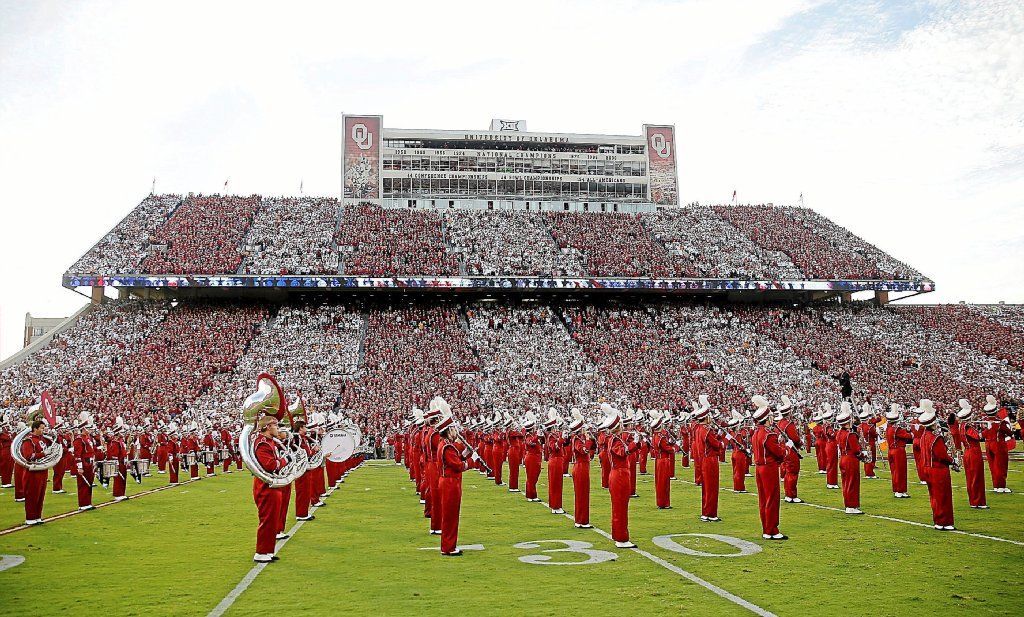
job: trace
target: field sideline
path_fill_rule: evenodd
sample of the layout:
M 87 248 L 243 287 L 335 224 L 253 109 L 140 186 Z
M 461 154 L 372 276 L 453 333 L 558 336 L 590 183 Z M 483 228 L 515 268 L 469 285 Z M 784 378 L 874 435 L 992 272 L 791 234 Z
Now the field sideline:
M 719 524 L 699 522 L 699 488 L 692 484 L 692 469 L 682 469 L 672 488 L 674 510 L 653 507 L 653 476 L 638 476 L 639 498 L 630 502 L 630 532 L 640 551 L 618 549 L 598 531 L 574 529 L 570 520 L 491 483 L 475 472 L 465 474 L 460 545 L 483 545 L 456 560 L 438 556 L 405 470 L 385 461 L 370 461 L 353 474 L 280 551 L 281 561 L 264 567 L 224 615 L 274 615 L 342 610 L 391 614 L 502 612 L 537 615 L 636 613 L 751 614 L 750 609 L 780 615 L 839 613 L 847 615 L 937 613 L 1015 614 L 1024 603 L 1019 574 L 1024 552 L 1024 462 L 1011 461 L 1010 494 L 989 494 L 990 511 L 970 510 L 963 489 L 955 489 L 956 524 L 963 534 L 941 533 L 915 523 L 931 525 L 925 487 L 913 483 L 909 500 L 892 500 L 888 479 L 862 482 L 862 508 L 869 516 L 850 516 L 826 509 L 840 507 L 841 493 L 824 489 L 824 480 L 811 469 L 801 478 L 801 497 L 818 506 L 782 504 L 782 530 L 793 538 L 781 543 L 761 542 L 755 495 L 722 491 Z M 24 556 L 22 564 L 0 571 L 0 614 L 26 616 L 62 613 L 118 615 L 208 615 L 250 572 L 256 514 L 251 499 L 251 475 L 237 472 L 150 494 L 138 499 L 0 536 L 0 554 Z M 601 530 L 609 530 L 609 505 L 594 464 L 592 522 Z M 24 514 L 7 489 L 0 492 L 0 530 L 21 523 Z M 74 495 L 47 495 L 44 514 L 50 516 L 74 506 Z M 717 534 L 746 541 L 745 551 L 715 539 L 671 534 Z M 164 485 L 166 476 L 153 476 L 142 486 L 129 486 L 135 493 Z M 572 512 L 572 487 L 566 479 L 565 510 Z M 685 549 L 734 556 L 718 557 L 683 554 Z M 576 546 L 593 554 L 571 551 L 563 541 L 588 543 Z M 716 587 L 735 596 L 731 601 L 712 590 Z M 110 495 L 97 486 L 95 497 Z

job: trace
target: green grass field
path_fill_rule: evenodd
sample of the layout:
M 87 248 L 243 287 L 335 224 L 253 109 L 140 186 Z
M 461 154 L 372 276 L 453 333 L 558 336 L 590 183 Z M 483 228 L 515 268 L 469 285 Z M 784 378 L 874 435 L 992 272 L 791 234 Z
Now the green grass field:
M 391 614 L 620 614 L 751 614 L 748 609 L 693 581 L 696 577 L 756 607 L 778 615 L 837 614 L 848 615 L 937 614 L 1020 614 L 1024 599 L 1020 584 L 1024 549 L 1024 463 L 1011 462 L 1010 494 L 989 494 L 990 511 L 970 510 L 963 488 L 954 490 L 958 534 L 871 516 L 850 516 L 813 506 L 782 504 L 782 530 L 792 538 L 779 543 L 761 541 L 755 494 L 721 494 L 721 524 L 699 522 L 699 488 L 691 484 L 693 470 L 683 469 L 672 487 L 674 510 L 657 510 L 653 504 L 653 476 L 639 476 L 639 498 L 630 501 L 631 534 L 641 551 L 619 549 L 599 531 L 574 529 L 571 521 L 469 472 L 465 476 L 460 545 L 483 545 L 458 559 L 439 557 L 405 470 L 385 462 L 368 462 L 348 479 L 279 552 L 282 560 L 264 567 L 224 614 L 233 615 L 325 614 L 331 612 Z M 0 572 L 0 614 L 20 616 L 70 614 L 137 615 L 207 615 L 251 572 L 256 517 L 249 474 L 235 472 L 0 536 L 0 555 L 23 555 L 25 562 Z M 867 514 L 931 524 L 925 486 L 911 485 L 911 500 L 893 500 L 885 471 L 882 480 L 862 482 L 863 508 Z M 720 534 L 754 543 L 755 554 L 727 557 L 685 554 L 653 538 L 671 534 Z M 801 479 L 801 496 L 810 503 L 839 508 L 841 493 L 825 490 L 823 478 L 810 471 Z M 737 554 L 737 547 L 704 536 L 674 536 L 675 545 L 711 554 Z M 601 531 L 610 529 L 608 497 L 599 487 L 595 462 L 591 520 Z M 8 490 L 0 491 L 0 530 L 22 522 L 24 511 Z M 47 495 L 45 516 L 75 508 L 75 495 Z M 561 540 L 589 543 L 597 558 L 578 552 L 546 552 L 567 547 Z M 154 476 L 135 492 L 164 485 L 166 476 Z M 572 487 L 566 479 L 565 510 L 572 511 Z M 547 563 L 529 563 L 531 554 L 549 558 Z

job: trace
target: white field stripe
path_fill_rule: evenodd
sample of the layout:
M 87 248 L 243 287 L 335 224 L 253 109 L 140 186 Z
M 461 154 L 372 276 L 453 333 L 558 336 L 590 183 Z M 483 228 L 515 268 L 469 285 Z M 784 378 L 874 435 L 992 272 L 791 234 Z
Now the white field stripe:
M 777 617 L 776 615 L 694 574 L 684 570 L 673 564 L 659 557 L 639 548 L 628 549 L 673 572 L 711 591 L 720 597 L 730 601 L 762 617 Z M 605 531 L 595 526 L 591 529 L 611 541 L 615 542 L 611 535 Z M 570 520 L 574 520 L 573 515 L 568 512 L 561 515 Z M 550 511 L 550 508 L 546 502 L 540 501 L 542 505 Z
M 265 563 L 256 563 L 252 568 L 228 595 L 224 597 L 218 605 L 208 613 L 208 617 L 219 617 L 232 606 L 237 599 L 254 581 L 259 574 L 269 564 Z M 278 541 L 275 546 L 275 554 L 279 552 L 285 545 L 307 521 L 296 521 L 295 525 L 288 532 L 289 537 Z M 337 487 L 331 487 L 328 491 L 328 495 L 332 494 Z M 319 508 L 311 505 L 310 512 L 311 514 Z M 350 473 L 361 466 L 360 465 L 347 472 Z
M 180 487 L 199 480 L 200 478 L 194 480 L 190 479 L 175 485 L 170 484 L 130 495 L 128 499 L 119 502 L 112 499 L 108 501 L 95 505 L 95 509 L 98 509 L 117 504 L 133 500 L 150 494 Z M 86 512 L 76 509 L 49 517 L 44 519 L 44 522 L 48 522 L 55 521 Z M 32 526 L 22 524 L 8 529 L 0 530 L 0 536 L 27 529 Z
M 996 541 L 1008 543 L 1020 546 L 1024 546 L 1024 542 L 983 534 L 967 532 L 958 529 L 956 530 L 946 531 L 943 533 L 952 533 Z M 860 516 L 901 523 L 930 529 L 934 529 L 934 525 L 887 516 L 865 513 Z M 810 503 L 806 501 L 802 501 L 801 503 L 793 505 L 804 505 L 819 509 L 845 513 L 845 509 Z M 696 486 L 699 486 L 692 481 L 680 479 L 679 481 Z M 720 492 L 732 492 L 731 489 L 720 488 Z M 757 492 L 749 491 L 745 494 L 756 496 Z

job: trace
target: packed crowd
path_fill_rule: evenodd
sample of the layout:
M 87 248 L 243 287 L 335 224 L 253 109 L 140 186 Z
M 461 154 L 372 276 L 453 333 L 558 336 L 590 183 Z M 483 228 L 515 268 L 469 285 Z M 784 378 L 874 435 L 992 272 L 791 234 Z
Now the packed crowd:
M 283 197 L 279 198 L 265 198 L 243 242 L 242 251 L 245 257 L 241 273 L 258 275 L 293 274 L 336 274 L 338 270 L 338 254 L 334 241 L 339 211 L 338 199 L 318 197 Z
M 408 275 L 557 276 L 688 277 L 788 280 L 801 279 L 922 279 L 921 274 L 810 209 L 772 206 L 702 206 L 694 204 L 643 214 L 392 209 L 366 204 L 343 207 L 334 198 L 279 198 L 165 195 L 148 197 L 68 271 L 72 274 L 141 272 L 151 274 L 335 274 L 382 276 Z
M 241 243 L 260 208 L 261 198 L 256 195 L 245 197 L 215 196 L 189 196 L 177 208 L 167 222 L 156 230 L 152 238 L 150 255 L 142 262 L 142 272 L 158 274 L 215 274 L 236 273 L 242 261 Z
M 656 243 L 638 215 L 614 215 L 591 213 L 549 213 L 543 215 L 556 242 L 562 249 L 574 249 L 584 256 L 587 271 L 592 275 L 606 277 L 680 277 L 693 276 L 694 272 L 687 264 L 673 260 L 665 247 Z
M 383 276 L 394 275 L 459 275 L 459 264 L 457 256 L 449 252 L 444 242 L 442 216 L 432 211 L 385 209 L 372 205 L 365 204 L 345 208 L 337 234 L 337 243 L 342 253 L 343 273 L 351 275 Z
M 342 304 L 301 303 L 281 306 L 251 341 L 232 372 L 215 376 L 201 395 L 188 407 L 206 415 L 224 410 L 234 410 L 254 389 L 256 376 L 263 372 L 272 372 L 282 384 L 287 384 L 290 392 L 301 392 L 308 411 L 320 411 L 326 414 L 334 408 L 343 378 L 356 372 L 363 316 Z
M 152 239 L 157 229 L 164 224 L 181 201 L 181 197 L 176 195 L 149 195 L 71 267 L 70 272 L 81 274 L 131 274 L 139 272 L 143 259 L 147 256 Z
M 915 321 L 933 332 L 940 332 L 962 344 L 989 356 L 1005 361 L 1018 369 L 1024 369 L 1024 329 L 1016 329 L 986 315 L 975 307 L 963 305 L 937 305 L 933 306 L 907 306 L 898 308 L 900 315 L 906 319 Z M 1004 311 L 1008 316 L 1013 313 Z
M 466 274 L 489 276 L 499 275 L 558 276 L 578 276 L 585 273 L 580 252 L 570 247 L 560 248 L 555 242 L 539 214 L 519 211 L 453 211 L 445 214 L 447 236 L 451 244 L 463 253 Z
M 596 369 L 569 334 L 557 313 L 547 306 L 517 307 L 488 305 L 470 306 L 467 311 L 469 326 L 469 343 L 481 362 L 479 389 L 484 408 L 502 414 L 509 413 L 518 418 L 526 410 L 532 410 L 542 417 L 550 406 L 565 410 L 575 407 L 591 409 L 602 390 Z
M 700 393 L 711 394 L 718 408 L 742 408 L 754 392 L 784 393 L 812 409 L 822 402 L 838 403 L 838 373 L 849 371 L 855 402 L 870 402 L 880 409 L 929 397 L 946 410 L 960 398 L 981 402 L 988 393 L 1002 400 L 1020 400 L 1024 394 L 1020 368 L 1001 357 L 1006 349 L 1019 354 L 1017 339 L 1005 338 L 1003 347 L 987 353 L 971 340 L 962 343 L 952 331 L 920 320 L 916 308 L 725 306 L 664 302 L 573 303 L 563 306 L 482 302 L 461 306 L 413 302 L 355 307 L 344 303 L 295 301 L 280 305 L 197 302 L 170 303 L 127 300 L 98 305 L 39 351 L 0 373 L 0 408 L 19 414 L 45 390 L 51 391 L 61 417 L 73 420 L 82 410 L 94 414 L 101 427 L 119 415 L 136 426 L 145 421 L 203 421 L 222 414 L 237 419 L 237 405 L 251 390 L 255 376 L 266 369 L 277 374 L 290 393 L 301 391 L 309 407 L 322 412 L 343 411 L 369 434 L 384 435 L 395 421 L 441 392 L 465 415 L 593 406 L 604 399 L 626 408 L 682 410 Z
M 714 207 L 715 212 L 755 242 L 767 250 L 785 252 L 807 277 L 817 279 L 873 279 L 920 278 L 920 274 L 883 253 L 847 231 L 808 209 L 791 207 L 735 205 L 731 206 L 719 205 Z
M 804 279 L 804 275 L 783 251 L 773 251 L 761 247 L 716 213 L 711 207 L 695 205 L 682 208 L 663 211 L 656 216 L 644 217 L 645 222 L 652 230 L 654 237 L 682 260 L 690 262 L 695 276 L 711 278 L 770 279 Z
M 459 312 L 455 307 L 411 305 L 405 308 L 386 307 L 369 311 L 362 368 L 353 379 L 342 383 L 340 409 L 358 423 L 364 434 L 385 434 L 397 420 L 408 416 L 411 404 L 426 409 L 431 398 L 443 392 L 447 400 L 465 413 L 476 413 L 479 408 L 479 395 L 474 375 L 479 370 L 479 363 L 471 351 Z

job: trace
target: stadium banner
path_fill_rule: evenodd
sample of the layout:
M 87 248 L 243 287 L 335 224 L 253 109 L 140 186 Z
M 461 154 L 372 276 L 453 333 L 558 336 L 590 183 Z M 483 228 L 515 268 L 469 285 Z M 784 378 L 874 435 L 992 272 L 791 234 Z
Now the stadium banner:
M 678 177 L 676 163 L 676 146 L 674 136 L 674 125 L 648 125 L 644 124 L 644 132 L 647 148 L 650 183 L 650 200 L 657 205 L 678 205 Z
M 342 199 L 345 204 L 364 202 L 379 203 L 382 193 L 381 160 L 382 116 L 376 115 L 343 115 L 342 156 Z
M 182 288 L 329 288 L 341 289 L 368 288 L 384 289 L 479 290 L 540 290 L 561 291 L 600 290 L 647 290 L 663 292 L 750 291 L 768 292 L 817 291 L 849 291 L 934 292 L 934 283 L 927 281 L 878 281 L 804 280 L 782 281 L 727 279 L 586 278 L 580 277 L 472 277 L 468 276 L 380 277 L 332 275 L 316 276 L 284 275 L 197 275 L 193 276 L 77 275 L 64 275 L 63 283 L 65 287 Z

